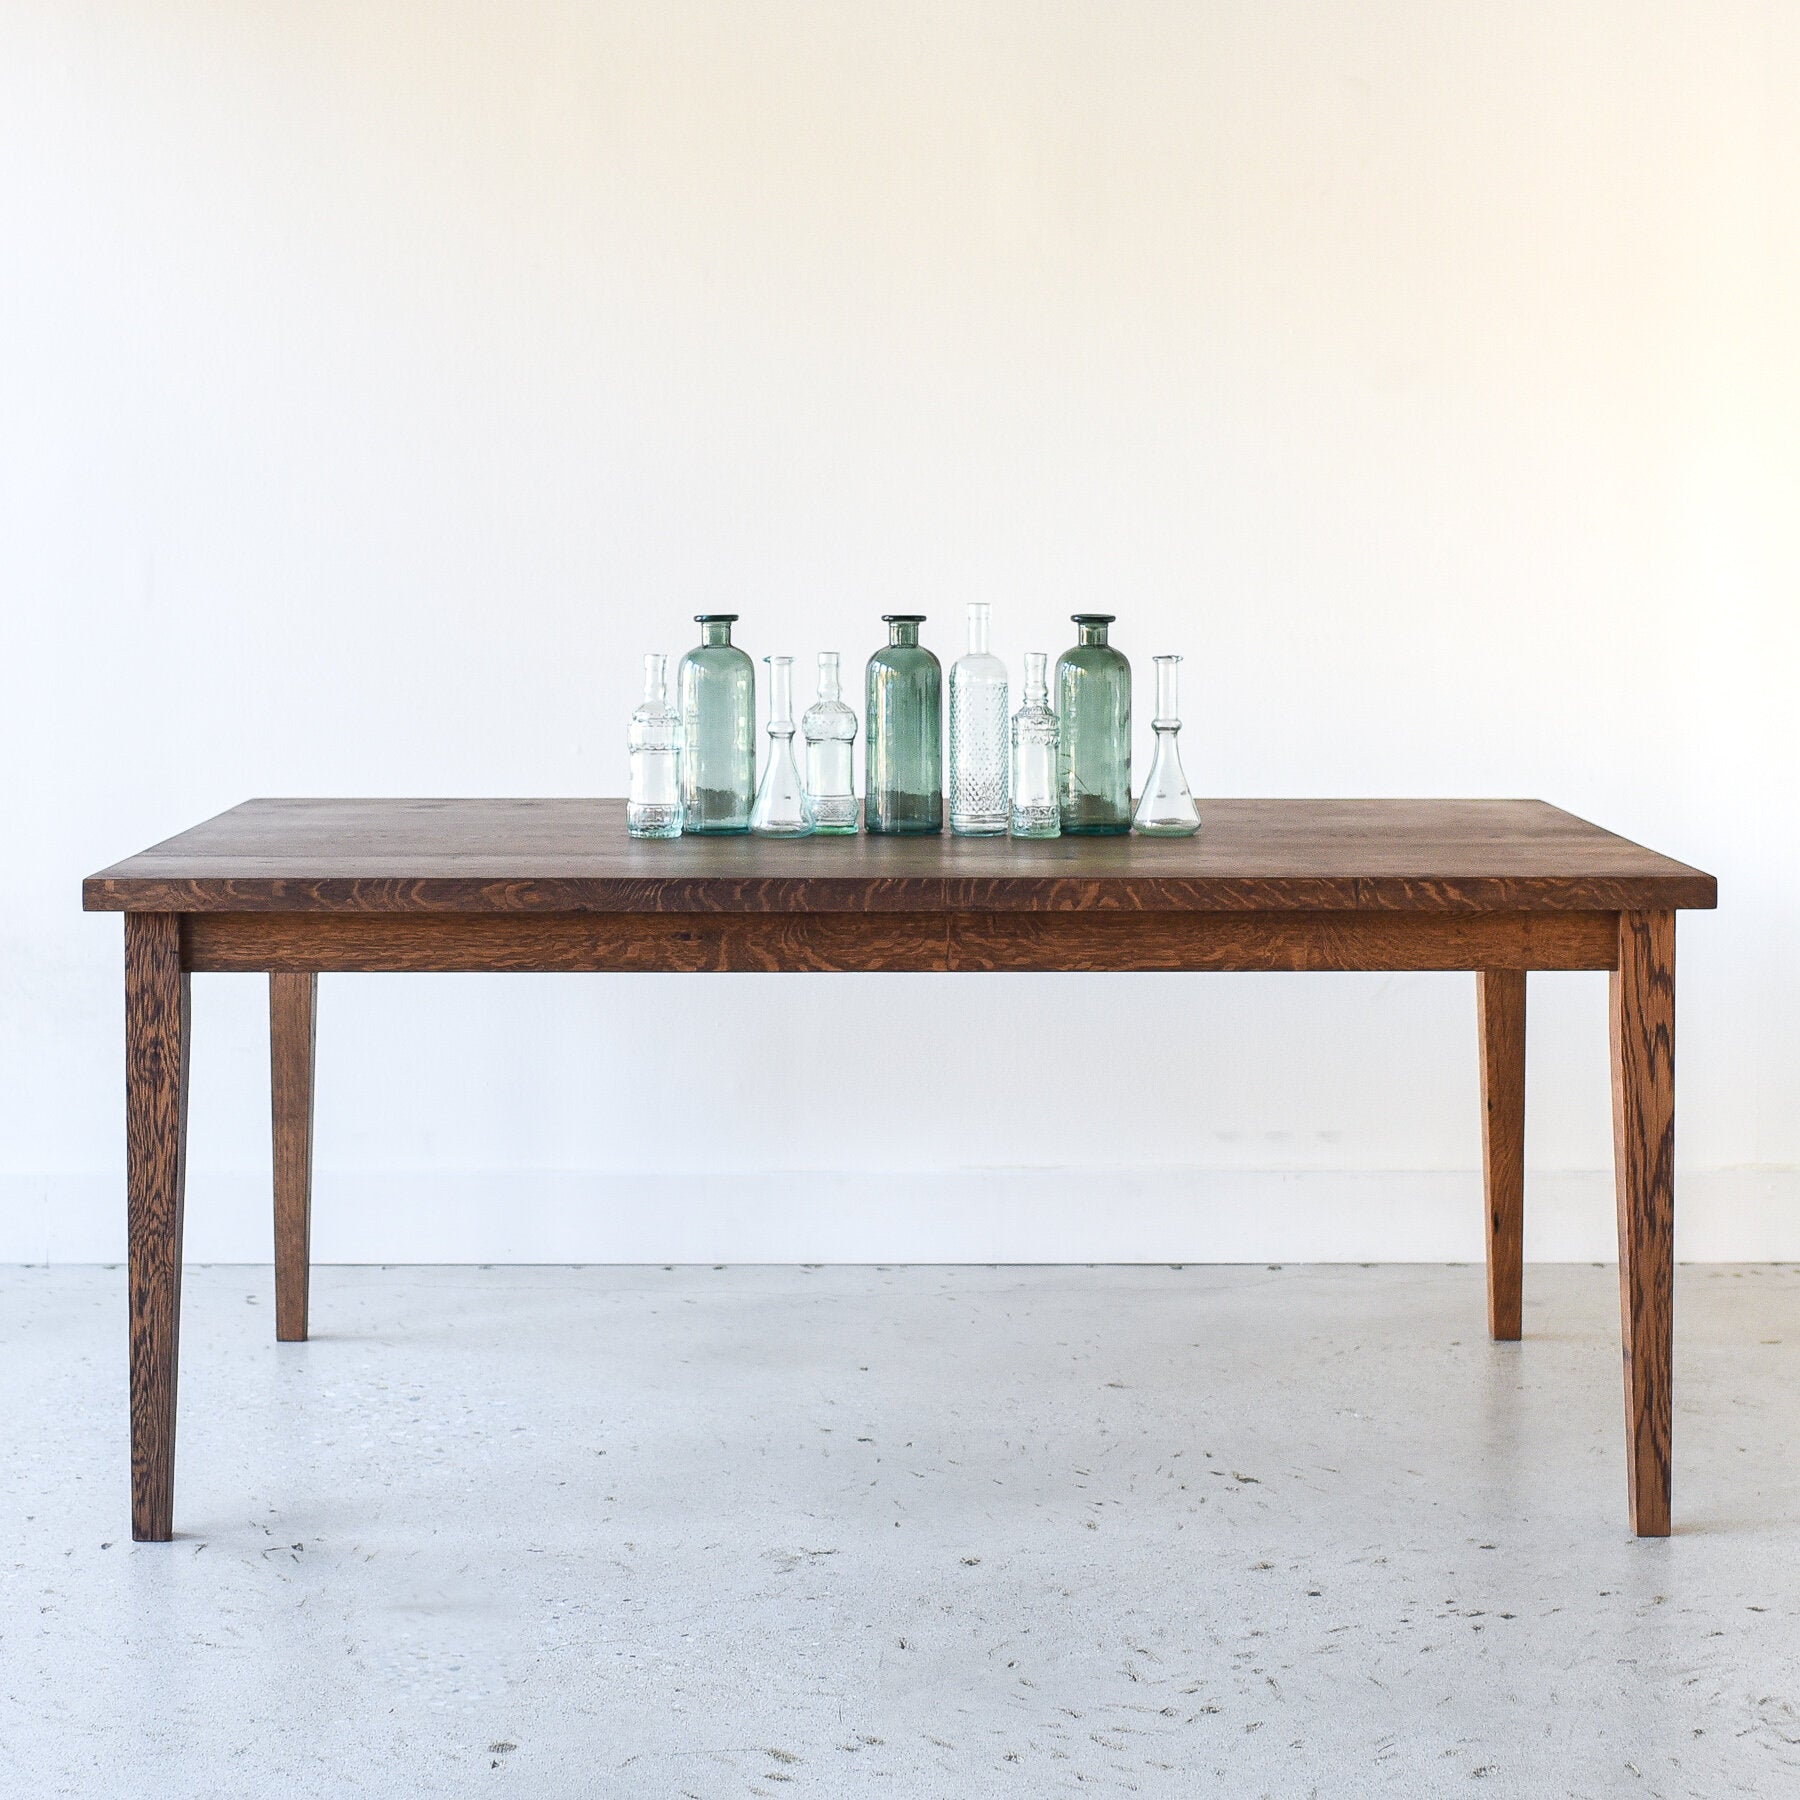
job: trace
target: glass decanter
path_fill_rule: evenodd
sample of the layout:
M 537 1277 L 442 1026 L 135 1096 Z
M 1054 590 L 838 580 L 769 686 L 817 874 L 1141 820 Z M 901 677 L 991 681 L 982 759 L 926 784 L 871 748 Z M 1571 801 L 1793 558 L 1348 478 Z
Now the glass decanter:
M 765 659 L 769 670 L 769 757 L 750 817 L 749 828 L 756 835 L 789 838 L 811 835 L 815 829 L 814 814 L 793 752 L 792 657 L 774 654 Z
M 684 733 L 680 717 L 669 704 L 667 694 L 667 655 L 650 653 L 644 657 L 645 685 L 644 699 L 632 714 L 628 734 L 629 762 L 628 835 L 656 840 L 681 836 L 685 810 L 682 795 Z
M 731 627 L 738 615 L 697 615 L 704 639 L 682 657 L 678 674 L 678 708 L 686 738 L 683 788 L 687 833 L 734 833 L 748 830 L 755 788 L 755 677 L 750 657 L 731 643 Z
M 853 780 L 853 746 L 859 725 L 853 709 L 842 700 L 838 652 L 819 653 L 818 696 L 802 717 L 801 729 L 805 742 L 805 786 L 812 805 L 816 830 L 822 834 L 854 834 L 858 828 L 858 812 Z
M 1032 651 L 1025 656 L 1024 703 L 1011 721 L 1011 777 L 1010 832 L 1018 838 L 1056 838 L 1061 830 L 1057 788 L 1058 719 L 1049 706 L 1045 672 L 1048 653 Z
M 968 652 L 953 664 L 950 677 L 949 748 L 951 828 L 958 835 L 1001 835 L 1009 825 L 1009 684 L 1005 662 L 989 652 L 990 606 L 973 602 L 967 608 Z
M 918 834 L 942 830 L 942 676 L 937 657 L 917 642 L 924 615 L 883 615 L 890 632 L 890 643 L 870 657 L 867 673 L 864 825 L 870 833 Z
M 1123 834 L 1131 830 L 1131 668 L 1125 656 L 1107 642 L 1113 615 L 1073 614 L 1080 641 L 1059 658 L 1056 669 L 1057 709 L 1059 719 L 1058 790 L 1064 834 Z
M 1143 834 L 1176 837 L 1192 835 L 1200 829 L 1200 818 L 1184 776 L 1177 743 L 1180 728 L 1178 688 L 1179 655 L 1164 655 L 1153 658 L 1156 671 L 1156 714 L 1152 722 L 1156 740 L 1153 764 L 1133 820 L 1134 829 Z

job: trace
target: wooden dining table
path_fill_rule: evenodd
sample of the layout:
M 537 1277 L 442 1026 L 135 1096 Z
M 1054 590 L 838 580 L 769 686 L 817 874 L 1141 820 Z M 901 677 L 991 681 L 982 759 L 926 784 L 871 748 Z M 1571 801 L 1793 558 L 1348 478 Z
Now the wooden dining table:
M 1466 971 L 1475 974 L 1481 1080 L 1489 1332 L 1498 1341 L 1522 1335 L 1526 977 L 1533 970 L 1608 970 L 1629 1518 L 1642 1537 L 1671 1532 L 1675 913 L 1716 906 L 1715 878 L 1539 801 L 1506 799 L 1208 799 L 1195 838 L 747 837 L 632 840 L 619 799 L 286 799 L 253 799 L 86 879 L 84 907 L 124 913 L 131 1528 L 138 1541 L 171 1539 L 192 973 L 267 973 L 270 984 L 276 1338 L 307 1338 L 317 975 L 383 971 L 750 972 L 917 971 Z

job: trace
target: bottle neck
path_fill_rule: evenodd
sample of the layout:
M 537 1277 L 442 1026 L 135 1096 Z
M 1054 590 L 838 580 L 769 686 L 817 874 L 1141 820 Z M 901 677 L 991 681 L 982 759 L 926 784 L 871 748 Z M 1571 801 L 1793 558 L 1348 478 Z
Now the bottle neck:
M 1025 656 L 1025 681 L 1024 694 L 1026 705 L 1041 706 L 1047 704 L 1048 692 L 1045 672 L 1047 659 L 1046 653 L 1032 652 Z
M 823 701 L 835 702 L 841 700 L 841 686 L 838 653 L 821 653 L 819 657 L 818 698 Z
M 1078 642 L 1083 645 L 1107 646 L 1109 625 L 1105 622 L 1083 621 L 1078 623 Z
M 1179 669 L 1181 658 L 1173 655 L 1154 658 L 1156 674 L 1156 710 L 1152 728 L 1160 731 L 1174 731 L 1180 728 L 1179 703 Z
M 769 719 L 768 730 L 771 736 L 791 736 L 793 728 L 792 717 L 792 658 L 784 656 L 773 656 L 766 659 L 769 669 Z
M 731 622 L 723 620 L 708 620 L 702 622 L 702 644 L 708 646 L 731 646 Z
M 971 655 L 984 656 L 989 653 L 990 635 L 990 607 L 984 603 L 971 603 L 967 610 L 968 651 Z
M 889 647 L 918 647 L 918 621 L 897 621 L 890 622 Z
M 645 677 L 644 698 L 647 703 L 662 704 L 666 698 L 666 680 L 667 656 L 652 653 L 645 656 L 644 663 Z

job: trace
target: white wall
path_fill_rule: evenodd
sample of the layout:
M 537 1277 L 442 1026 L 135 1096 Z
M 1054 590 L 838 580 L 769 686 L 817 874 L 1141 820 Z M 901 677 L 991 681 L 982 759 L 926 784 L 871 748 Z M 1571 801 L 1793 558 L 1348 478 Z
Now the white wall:
M 1783 0 L 1349 0 L 891 4 L 508 0 L 12 0 L 0 16 L 0 883 L 0 1256 L 116 1256 L 122 1243 L 119 921 L 78 912 L 80 875 L 252 793 L 618 793 L 641 651 L 684 648 L 695 610 L 733 607 L 752 652 L 872 649 L 882 609 L 921 608 L 943 654 L 969 597 L 992 600 L 1000 651 L 1062 647 L 1070 609 L 1105 605 L 1128 653 L 1186 652 L 1189 772 L 1202 793 L 1540 794 L 1718 873 L 1723 910 L 1683 921 L 1680 1151 L 1687 1255 L 1800 1255 L 1800 957 L 1795 946 L 1797 478 L 1800 468 L 1800 11 Z M 1462 1256 L 1478 1252 L 1476 1081 L 1469 977 L 328 979 L 323 983 L 317 1240 L 324 1257 Z M 1534 1254 L 1606 1255 L 1611 1241 L 1603 977 L 1535 978 L 1530 1099 Z M 189 1247 L 198 1256 L 267 1256 L 263 987 L 218 976 L 197 982 Z

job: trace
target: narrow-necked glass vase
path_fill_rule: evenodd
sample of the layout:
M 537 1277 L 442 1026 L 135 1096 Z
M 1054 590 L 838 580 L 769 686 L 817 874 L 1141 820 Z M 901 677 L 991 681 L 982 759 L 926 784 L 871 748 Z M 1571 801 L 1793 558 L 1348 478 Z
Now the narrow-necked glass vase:
M 1156 741 L 1153 764 L 1132 822 L 1137 832 L 1151 836 L 1190 837 L 1200 829 L 1200 818 L 1184 775 L 1177 742 L 1180 726 L 1178 686 L 1179 655 L 1163 655 L 1155 658 L 1157 703 L 1153 726 Z
M 953 664 L 950 676 L 949 739 L 950 828 L 957 835 L 1004 835 L 1009 827 L 1009 685 L 1006 664 L 989 650 L 990 606 L 979 602 L 967 606 L 968 651 Z
M 1107 642 L 1113 615 L 1073 614 L 1080 640 L 1059 657 L 1056 668 L 1056 707 L 1059 720 L 1058 787 L 1062 832 L 1079 835 L 1112 835 L 1129 833 L 1132 823 L 1130 784 L 1131 750 L 1131 668 L 1125 656 Z
M 1058 719 L 1048 704 L 1046 673 L 1047 653 L 1030 651 L 1025 657 L 1024 703 L 1011 722 L 1011 772 L 1010 835 L 1020 838 L 1054 838 L 1060 835 L 1060 811 L 1057 794 Z
M 632 714 L 628 734 L 629 763 L 628 832 L 633 838 L 664 839 L 680 837 L 683 829 L 682 765 L 685 736 L 679 715 L 667 702 L 667 655 L 651 654 L 645 656 L 645 697 Z
M 805 779 L 818 833 L 826 835 L 854 834 L 859 826 L 853 775 L 853 747 L 858 728 L 857 716 L 841 695 L 839 656 L 835 651 L 819 653 L 818 696 L 802 717 L 801 728 L 805 743 Z
M 867 666 L 864 825 L 867 832 L 879 834 L 917 834 L 941 832 L 943 819 L 942 733 L 942 674 L 937 658 L 917 642 L 924 615 L 883 615 L 890 632 L 889 644 L 872 655 Z
M 731 627 L 738 615 L 698 615 L 703 642 L 682 656 L 678 678 L 678 705 L 686 740 L 684 783 L 685 831 L 691 834 L 741 833 L 748 830 L 755 791 L 755 676 L 750 657 L 731 643 Z
M 750 831 L 765 837 L 792 838 L 811 836 L 815 827 L 812 807 L 793 752 L 792 657 L 775 655 L 765 658 L 769 671 L 769 756 L 750 819 Z

